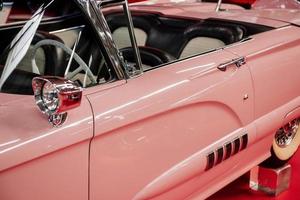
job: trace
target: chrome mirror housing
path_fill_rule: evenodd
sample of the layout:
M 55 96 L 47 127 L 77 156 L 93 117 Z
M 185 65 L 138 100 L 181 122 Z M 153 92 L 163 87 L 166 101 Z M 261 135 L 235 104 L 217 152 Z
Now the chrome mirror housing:
M 58 126 L 64 123 L 67 117 L 67 111 L 74 108 L 80 106 L 82 95 L 82 88 L 78 86 L 73 82 L 62 78 L 54 77 L 50 77 L 44 76 L 46 77 L 37 77 L 33 78 L 32 82 L 32 86 L 36 103 L 42 113 L 48 116 L 49 122 L 54 126 Z

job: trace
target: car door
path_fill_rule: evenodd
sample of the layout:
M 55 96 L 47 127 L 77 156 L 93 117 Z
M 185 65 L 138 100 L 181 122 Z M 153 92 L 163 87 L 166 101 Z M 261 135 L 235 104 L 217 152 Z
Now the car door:
M 45 99 L 38 99 L 32 94 L 38 90 L 32 88 L 32 78 L 55 79 L 49 72 L 33 72 L 29 56 L 36 54 L 29 50 L 34 48 L 35 43 L 30 41 L 39 38 L 45 41 L 46 37 L 36 37 L 41 34 L 35 30 L 39 26 L 45 35 L 55 37 L 49 31 L 57 31 L 65 34 L 68 39 L 73 38 L 69 28 L 74 31 L 76 27 L 67 27 L 63 16 L 53 16 L 55 20 L 54 25 L 49 18 L 44 20 L 39 25 L 43 12 L 38 11 L 33 17 L 23 16 L 32 19 L 24 23 L 20 22 L 17 27 L 8 23 L 6 28 L 1 27 L 2 43 L 2 50 L 7 46 L 7 52 L 2 52 L 0 72 L 1 76 L 0 99 L 0 199 L 16 200 L 21 199 L 42 199 L 47 200 L 58 199 L 62 200 L 71 199 L 88 199 L 89 144 L 93 134 L 93 117 L 91 107 L 85 94 L 92 89 L 85 89 L 83 96 L 75 95 L 71 99 L 81 100 L 81 104 L 77 103 L 76 108 L 60 113 L 56 113 L 57 109 L 65 107 L 67 105 L 58 99 L 57 88 L 49 95 L 45 95 L 45 91 L 42 92 Z M 44 55 L 48 54 L 50 66 L 47 70 L 54 71 L 65 66 L 59 65 L 55 62 L 57 54 L 52 54 L 41 47 L 42 54 L 36 57 L 45 61 L 39 66 L 45 70 L 47 61 Z M 47 100 L 57 103 L 52 113 L 46 113 L 44 109 Z M 70 85 L 63 84 L 63 88 L 67 88 L 70 95 Z M 60 37 L 62 47 L 67 48 Z M 56 7 L 58 0 L 51 5 Z M 44 100 L 49 96 L 55 97 L 51 99 Z M 73 4 L 69 1 L 68 7 Z M 60 79 L 60 84 L 65 82 Z M 94 53 L 98 49 L 93 48 Z M 45 25 L 48 28 L 46 32 Z
M 0 142 L 0 199 L 43 199 L 47 200 L 54 199 L 88 199 L 88 161 L 89 141 L 93 134 L 92 117 L 90 106 L 86 98 L 82 99 L 81 106 L 68 112 L 68 116 L 66 121 L 61 127 L 54 127 L 49 123 L 47 118 L 39 110 L 32 95 L 17 95 L 0 93 L 0 97 L 1 101 L 0 106 L 1 133 Z
M 244 153 L 237 153 L 251 144 L 255 137 L 255 130 L 250 123 L 253 119 L 253 89 L 249 69 L 243 64 L 238 68 L 236 64 L 240 59 L 232 53 L 222 50 L 216 51 L 181 61 L 148 71 L 138 77 L 127 80 L 126 84 L 121 85 L 107 89 L 102 86 L 98 86 L 98 91 L 87 96 L 92 106 L 94 115 L 95 133 L 90 149 L 90 200 L 103 199 L 183 199 L 198 190 L 207 192 L 208 187 L 216 187 L 232 173 L 244 165 L 240 160 Z M 227 68 L 220 71 L 217 66 Z M 217 180 L 221 182 L 212 186 Z
M 299 75 L 300 71 L 298 60 L 299 52 L 299 35 L 300 31 L 298 27 L 291 26 L 287 26 L 276 30 L 252 36 L 252 39 L 242 45 L 237 45 L 231 48 L 230 51 L 245 57 L 249 68 L 253 77 L 255 92 L 255 115 L 257 130 L 257 141 L 268 136 L 270 137 L 269 144 L 271 144 L 274 134 L 279 127 L 300 115 L 299 111 L 295 112 L 286 122 L 284 119 L 287 115 L 289 113 L 297 109 L 300 105 L 299 95 L 300 91 L 299 87 L 300 83 Z

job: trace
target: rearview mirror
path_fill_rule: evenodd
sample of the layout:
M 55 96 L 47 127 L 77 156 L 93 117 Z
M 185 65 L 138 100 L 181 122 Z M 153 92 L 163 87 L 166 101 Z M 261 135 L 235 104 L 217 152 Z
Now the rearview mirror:
M 67 115 L 67 111 L 76 107 L 80 106 L 82 95 L 82 88 L 77 85 L 73 82 L 62 78 L 54 77 L 50 77 L 44 76 L 46 77 L 37 77 L 33 78 L 32 82 L 32 86 L 36 103 L 42 113 L 47 115 L 50 123 L 54 126 L 58 126 L 64 123 L 66 119 Z

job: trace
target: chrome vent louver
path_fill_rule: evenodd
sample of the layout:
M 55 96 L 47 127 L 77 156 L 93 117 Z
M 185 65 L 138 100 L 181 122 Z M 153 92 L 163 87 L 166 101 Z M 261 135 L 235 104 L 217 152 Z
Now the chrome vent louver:
M 215 151 L 211 152 L 207 155 L 207 163 L 205 171 L 207 171 L 219 164 L 223 161 L 226 160 L 232 156 L 243 150 L 247 147 L 248 143 L 248 134 L 244 134 L 244 135 L 240 137 L 235 139 L 232 141 L 225 144 L 221 147 L 217 148 Z

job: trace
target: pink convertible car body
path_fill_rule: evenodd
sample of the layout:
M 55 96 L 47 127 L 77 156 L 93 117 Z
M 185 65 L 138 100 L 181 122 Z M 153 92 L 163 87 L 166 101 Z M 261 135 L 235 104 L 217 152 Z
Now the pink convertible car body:
M 178 2 L 145 2 L 132 5 L 130 10 L 136 36 L 131 36 L 133 47 L 126 51 L 126 46 L 116 38 L 126 25 L 120 18 L 121 7 L 106 7 L 120 3 L 126 8 L 127 2 L 113 1 L 76 0 L 74 5 L 83 13 L 85 17 L 76 18 L 76 14 L 60 21 L 50 13 L 40 23 L 40 27 L 37 32 L 52 34 L 57 38 L 66 27 L 58 27 L 68 23 L 67 29 L 76 28 L 84 22 L 95 28 L 91 32 L 102 45 L 101 51 L 110 72 L 114 71 L 114 78 L 102 81 L 96 76 L 97 84 L 86 85 L 86 76 L 76 91 L 82 94 L 80 106 L 66 111 L 67 117 L 54 124 L 52 116 L 61 117 L 60 113 L 40 112 L 31 91 L 21 89 L 24 82 L 20 74 L 3 81 L 0 99 L 0 200 L 37 199 L 50 200 L 57 199 L 84 200 L 164 199 L 204 199 L 269 157 L 275 133 L 282 127 L 300 117 L 300 69 L 299 65 L 300 39 L 300 11 L 296 9 L 258 9 L 246 10 L 233 6 L 226 5 L 229 9 L 217 12 L 204 9 L 214 7 L 216 3 L 198 3 L 194 1 Z M 32 67 L 29 86 L 33 77 L 37 77 L 34 87 L 35 97 L 39 81 L 48 81 L 50 76 L 62 76 L 55 73 L 36 71 Z M 154 58 L 147 63 L 147 52 L 152 55 L 152 49 L 165 52 L 164 57 L 173 56 L 166 63 L 152 64 Z M 13 21 L 0 26 L 0 36 L 10 37 L 6 31 L 11 27 L 19 31 L 25 22 Z M 130 67 L 132 57 L 141 54 L 140 62 L 148 64 L 144 69 L 139 68 L 138 57 L 136 66 Z M 84 42 L 71 44 L 81 58 L 80 50 L 84 48 Z M 199 45 L 206 42 L 211 49 L 198 50 Z M 300 134 L 293 136 L 297 146 Z M 143 45 L 139 32 L 146 37 Z M 147 49 L 143 56 L 143 48 L 134 48 L 138 45 Z M 94 47 L 90 42 L 85 52 Z M 51 27 L 58 20 L 60 25 Z M 209 34 L 198 35 L 202 31 Z M 67 108 L 69 104 L 60 103 Z M 72 96 L 71 101 L 79 97 Z M 65 45 L 67 40 L 61 38 Z

